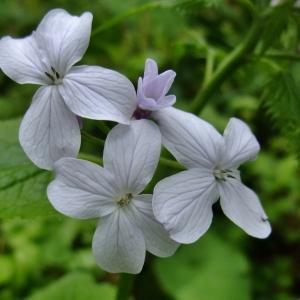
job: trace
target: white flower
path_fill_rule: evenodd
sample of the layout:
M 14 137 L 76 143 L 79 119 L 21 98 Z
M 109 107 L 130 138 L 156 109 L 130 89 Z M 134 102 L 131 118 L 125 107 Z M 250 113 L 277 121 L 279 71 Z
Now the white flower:
M 168 70 L 158 75 L 158 67 L 156 62 L 151 59 L 147 59 L 145 63 L 144 77 L 142 78 L 140 77 L 138 81 L 137 98 L 138 102 L 137 104 L 138 106 L 135 112 L 134 117 L 138 119 L 150 117 L 153 111 L 157 111 L 162 109 L 173 105 L 176 101 L 176 95 L 166 95 L 171 87 L 176 75 L 175 71 Z
M 153 208 L 155 217 L 161 222 L 174 240 L 183 243 L 192 243 L 201 237 L 208 229 L 212 220 L 212 205 L 220 198 L 220 204 L 226 216 L 250 235 L 259 238 L 265 238 L 270 234 L 271 228 L 265 213 L 256 194 L 241 182 L 238 167 L 244 162 L 255 158 L 260 149 L 259 144 L 247 125 L 238 119 L 232 118 L 225 130 L 223 137 L 208 123 L 193 115 L 173 108 L 168 108 L 156 114 L 162 135 L 164 144 L 167 148 L 188 170 L 184 171 L 160 181 L 155 188 L 153 198 Z
M 145 259 L 145 250 L 162 257 L 169 256 L 173 254 L 179 245 L 171 240 L 162 226 L 154 218 L 152 208 L 152 195 L 146 194 L 139 195 L 151 179 L 158 163 L 161 145 L 161 136 L 157 127 L 154 123 L 148 120 L 137 120 L 128 125 L 118 125 L 112 129 L 107 138 L 105 143 L 103 160 L 104 168 L 87 161 L 70 158 L 63 158 L 55 163 L 56 178 L 48 187 L 48 196 L 53 206 L 59 211 L 65 215 L 80 219 L 101 218 L 93 239 L 93 252 L 100 267 L 110 272 L 140 273 Z
M 39 168 L 51 169 L 56 160 L 65 156 L 77 156 L 80 145 L 80 129 L 76 115 L 99 120 L 109 120 L 127 124 L 137 106 L 135 89 L 128 79 L 115 71 L 95 66 L 72 66 L 81 59 L 88 46 L 91 32 L 92 14 L 87 12 L 78 17 L 72 16 L 62 9 L 54 9 L 45 16 L 34 33 L 30 36 L 19 39 L 14 39 L 10 37 L 3 37 L 0 41 L 0 67 L 7 76 L 21 84 L 30 83 L 43 85 L 34 96 L 32 103 L 22 122 L 19 135 L 20 142 L 26 154 Z

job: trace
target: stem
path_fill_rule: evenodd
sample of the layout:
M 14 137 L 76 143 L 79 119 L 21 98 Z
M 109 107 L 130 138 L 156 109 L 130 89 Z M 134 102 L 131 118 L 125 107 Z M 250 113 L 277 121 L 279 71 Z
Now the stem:
M 214 94 L 217 89 L 223 82 L 226 79 L 234 72 L 242 61 L 244 57 L 253 50 L 257 43 L 261 34 L 264 23 L 264 18 L 261 17 L 256 19 L 253 24 L 244 40 L 240 44 L 237 48 L 236 48 L 230 53 L 228 55 L 220 65 L 212 76 L 210 80 L 205 83 L 202 88 L 197 94 L 191 105 L 191 110 L 199 114 L 207 103 L 210 97 Z
M 112 129 L 108 128 L 110 127 L 106 125 L 104 121 L 99 121 L 101 122 L 97 122 L 97 126 L 102 132 L 103 133 L 107 135 L 110 131 Z
M 95 144 L 104 146 L 104 141 L 102 139 L 95 137 L 94 136 L 90 134 L 85 131 L 81 130 L 83 131 L 81 131 L 83 138 L 92 143 Z
M 160 157 L 160 163 L 163 165 L 170 167 L 174 169 L 180 170 L 184 170 L 185 168 L 182 166 L 176 161 L 171 160 L 163 157 Z M 94 137 L 94 136 L 82 130 L 81 132 L 83 137 L 84 138 L 88 141 L 92 142 L 91 143 L 99 145 L 104 146 L 105 142 L 102 139 Z M 97 158 L 96 157 L 97 161 L 95 161 L 95 157 L 93 156 L 88 157 L 88 154 L 79 154 L 83 157 L 80 158 L 84 158 L 85 155 L 86 159 L 99 163 L 100 161 L 102 164 L 102 160 L 100 160 Z M 94 159 L 91 158 L 94 157 Z
M 101 156 L 97 157 L 95 156 L 90 154 L 84 153 L 79 153 L 78 158 L 81 159 L 90 161 L 100 165 L 103 165 L 103 162 L 101 158 L 99 157 Z
M 209 48 L 207 51 L 207 57 L 205 69 L 204 81 L 204 85 L 208 82 L 209 82 L 211 78 L 213 73 L 214 63 L 214 56 L 215 58 L 214 50 Z
M 182 166 L 176 161 L 170 160 L 166 158 L 162 157 L 161 156 L 159 161 L 162 165 L 173 168 L 174 169 L 180 170 L 184 170 L 186 169 Z
M 300 55 L 292 54 L 285 54 L 281 53 L 283 54 L 266 54 L 265 57 L 274 59 L 283 60 L 288 60 L 293 61 L 300 62 Z
M 128 300 L 130 297 L 134 282 L 134 275 L 123 273 L 119 275 L 121 276 L 120 277 L 118 285 L 118 290 L 116 298 L 116 300 Z
M 158 8 L 163 8 L 168 7 L 171 5 L 168 1 L 164 3 L 162 2 L 156 1 L 158 2 L 152 2 L 130 9 L 127 11 L 123 13 L 112 18 L 103 24 L 101 25 L 92 32 L 92 37 L 116 25 L 120 23 L 127 18 L 137 14 L 142 13 L 148 10 Z

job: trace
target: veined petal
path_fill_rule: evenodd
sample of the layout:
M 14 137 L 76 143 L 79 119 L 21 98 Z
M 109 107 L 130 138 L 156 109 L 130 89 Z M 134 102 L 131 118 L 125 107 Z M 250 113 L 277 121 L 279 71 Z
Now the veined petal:
M 80 60 L 86 51 L 89 43 L 93 16 L 88 12 L 83 13 L 80 17 L 70 15 L 68 12 L 62 9 L 54 9 L 47 13 L 39 25 L 35 34 L 35 37 L 41 49 L 45 51 L 50 62 L 52 67 L 62 76 L 64 75 L 71 66 Z
M 176 96 L 174 95 L 167 95 L 169 96 L 165 96 L 161 98 L 157 101 L 157 106 L 161 109 L 171 106 L 174 104 L 175 104 L 176 100 Z
M 256 138 L 253 134 L 250 129 L 245 123 L 240 120 L 235 118 L 231 118 L 224 132 L 224 140 L 225 142 L 224 153 L 222 156 L 222 162 L 221 164 L 223 168 L 235 168 L 244 162 L 255 158 L 260 149 L 259 143 Z
M 151 80 L 146 82 L 144 79 L 143 83 L 143 87 L 145 96 L 149 98 L 158 99 L 166 95 L 166 94 L 169 90 L 171 86 L 174 81 L 176 74 L 175 72 L 171 70 L 167 70 Z
M 141 109 L 146 110 L 154 111 L 159 109 L 159 108 L 156 101 L 155 100 L 151 98 L 146 98 L 147 97 L 143 98 L 140 98 L 139 103 L 139 105 L 138 105 Z
M 70 109 L 77 115 L 87 118 L 99 120 L 109 120 L 118 122 L 128 124 L 137 106 L 136 92 L 131 82 L 123 75 L 115 71 L 96 66 L 80 66 L 72 68 L 65 78 L 63 83 L 60 87 L 61 93 Z
M 107 272 L 116 273 L 122 272 L 136 274 L 141 271 L 145 260 L 145 242 L 141 230 L 132 223 L 127 216 L 125 210 L 127 209 L 119 209 L 112 214 L 102 218 L 93 237 L 93 252 L 96 258 L 98 265 Z
M 256 194 L 250 189 L 244 185 L 239 180 L 233 179 L 228 178 L 225 182 L 219 182 L 218 186 L 220 194 L 220 203 L 225 215 L 237 225 L 243 229 L 246 233 L 254 237 L 261 238 L 266 238 L 271 232 L 271 227 L 267 217 Z
M 149 120 L 142 119 L 144 120 L 133 120 L 130 125 L 125 125 L 119 124 L 112 129 L 108 135 L 105 144 L 103 158 L 105 168 L 114 174 L 117 183 L 121 191 L 136 194 L 140 193 L 151 180 L 158 163 L 161 149 L 161 137 L 160 132 L 156 124 Z
M 194 242 L 202 236 L 208 229 L 211 223 L 213 215 L 212 210 L 213 203 L 217 200 L 218 194 L 214 177 L 209 170 L 197 169 L 191 169 L 179 173 L 164 179 L 157 184 L 154 190 L 153 201 L 153 210 L 156 218 L 165 228 L 169 233 L 172 239 L 180 243 L 190 243 Z
M 15 39 L 7 36 L 0 39 L 0 67 L 5 74 L 13 80 L 21 84 L 31 83 L 36 84 L 40 84 L 45 85 L 49 81 L 44 72 L 45 72 L 44 63 L 42 62 L 42 58 L 35 40 L 31 35 L 25 38 Z
M 22 121 L 19 133 L 19 139 L 24 151 L 31 160 L 40 168 L 51 170 L 54 162 L 63 157 L 74 157 L 78 154 L 80 146 L 81 138 L 78 120 L 74 114 L 67 108 L 56 86 L 48 86 L 39 88 L 34 97 L 31 105 L 25 115 Z
M 162 143 L 175 157 L 178 161 L 188 168 L 202 167 L 209 168 L 214 168 L 219 159 L 220 153 L 223 146 L 223 137 L 217 132 L 215 128 L 208 123 L 192 114 L 170 107 L 153 113 L 153 116 L 157 121 L 162 134 Z
M 145 79 L 147 83 L 147 81 L 152 79 L 158 75 L 158 67 L 156 62 L 152 59 L 148 58 L 147 60 L 146 58 L 144 73 L 144 81 Z
M 179 244 L 171 240 L 168 233 L 163 227 L 155 218 L 153 213 L 152 204 L 152 195 L 138 195 L 132 199 L 131 211 L 132 211 L 131 219 L 140 229 L 143 233 L 146 245 L 146 249 L 153 254 L 160 257 L 165 257 L 170 256 L 174 254 L 179 245 Z
M 56 179 L 52 181 L 48 187 L 47 192 L 49 200 L 56 210 L 68 216 L 81 219 L 97 218 L 98 217 L 108 215 L 118 208 L 114 199 L 116 194 L 115 189 L 115 180 L 112 175 L 101 167 L 91 162 L 72 158 L 63 158 L 55 163 Z

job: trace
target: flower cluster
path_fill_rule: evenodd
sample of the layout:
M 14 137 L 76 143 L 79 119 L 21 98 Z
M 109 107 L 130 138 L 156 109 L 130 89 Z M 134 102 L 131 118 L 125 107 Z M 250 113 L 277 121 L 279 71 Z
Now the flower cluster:
M 110 272 L 139 273 L 143 267 L 146 250 L 160 257 L 173 255 L 180 243 L 192 243 L 201 237 L 209 228 L 213 215 L 212 206 L 219 199 L 225 215 L 252 237 L 265 238 L 271 233 L 271 226 L 256 194 L 242 183 L 238 168 L 242 163 L 255 158 L 260 148 L 256 139 L 246 124 L 234 117 L 230 120 L 222 137 L 209 123 L 192 114 L 172 107 L 176 100 L 176 95 L 167 95 L 176 75 L 171 69 L 159 74 L 156 62 L 151 59 L 146 59 L 144 77 L 139 78 L 137 92 L 129 79 L 115 71 L 97 66 L 73 66 L 81 59 L 88 47 L 93 16 L 87 12 L 78 17 L 72 16 L 64 10 L 56 9 L 49 12 L 30 36 L 19 39 L 4 36 L 0 41 L 0 67 L 7 76 L 21 84 L 29 83 L 43 85 L 37 91 L 20 127 L 19 136 L 20 144 L 29 158 L 40 168 L 55 171 L 56 176 L 47 189 L 48 198 L 55 209 L 68 216 L 81 219 L 98 218 L 99 222 L 92 243 L 93 252 L 100 267 Z M 96 120 L 108 120 L 120 123 L 111 130 L 105 141 L 102 167 L 88 161 L 77 159 L 81 142 L 80 117 Z M 162 144 L 187 170 L 161 180 L 154 188 L 154 194 L 141 194 L 152 178 L 160 158 Z

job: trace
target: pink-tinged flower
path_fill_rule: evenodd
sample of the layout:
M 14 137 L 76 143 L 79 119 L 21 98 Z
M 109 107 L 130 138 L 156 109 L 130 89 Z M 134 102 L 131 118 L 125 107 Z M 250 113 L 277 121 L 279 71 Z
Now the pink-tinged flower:
M 120 272 L 133 273 L 139 273 L 143 267 L 146 250 L 157 256 L 164 257 L 172 255 L 178 247 L 177 243 L 171 240 L 161 224 L 155 220 L 152 208 L 152 195 L 146 194 L 140 194 L 152 178 L 160 157 L 161 143 L 161 136 L 156 124 L 149 120 L 135 120 L 129 125 L 120 124 L 113 128 L 106 138 L 103 158 L 104 168 L 87 161 L 71 158 L 63 158 L 55 163 L 56 178 L 49 186 L 47 191 L 50 202 L 60 212 L 68 216 L 81 219 L 101 218 L 93 238 L 93 252 L 100 267 L 109 272 L 116 273 Z
M 92 13 L 86 12 L 79 17 L 72 16 L 63 9 L 55 9 L 47 13 L 35 31 L 28 37 L 17 39 L 7 36 L 0 39 L 0 67 L 7 76 L 21 84 L 29 83 L 42 85 L 34 95 L 32 103 L 21 124 L 19 135 L 20 142 L 27 156 L 38 166 L 45 169 L 52 169 L 53 163 L 58 159 L 65 156 L 77 156 L 80 146 L 80 129 L 76 115 L 87 118 L 102 120 L 109 120 L 127 124 L 136 108 L 137 103 L 135 90 L 131 82 L 124 76 L 114 71 L 96 66 L 74 66 L 83 56 L 89 44 L 92 20 Z
M 138 104 L 138 108 L 134 115 L 137 119 L 146 117 L 150 115 L 152 111 L 157 111 L 162 109 L 173 105 L 176 101 L 176 95 L 167 95 L 175 78 L 176 74 L 173 70 L 168 70 L 158 75 L 158 70 L 157 63 L 151 59 L 147 59 L 145 64 L 144 77 L 142 78 L 140 77 L 138 81 L 137 96 Z
M 156 117 L 162 134 L 163 143 L 167 148 L 188 170 L 179 173 L 162 180 L 157 185 L 154 190 L 153 203 L 154 214 L 158 221 L 161 222 L 174 240 L 181 243 L 192 243 L 201 237 L 208 229 L 212 221 L 213 214 L 212 209 L 213 204 L 220 198 L 220 204 L 226 216 L 250 235 L 259 238 L 265 238 L 271 233 L 271 226 L 256 194 L 242 183 L 238 169 L 242 163 L 255 158 L 260 149 L 259 144 L 247 125 L 239 119 L 232 118 L 226 128 L 222 137 L 210 124 L 191 114 L 172 108 L 168 108 L 163 111 L 157 113 Z

